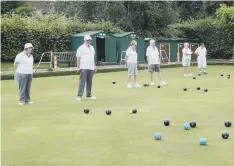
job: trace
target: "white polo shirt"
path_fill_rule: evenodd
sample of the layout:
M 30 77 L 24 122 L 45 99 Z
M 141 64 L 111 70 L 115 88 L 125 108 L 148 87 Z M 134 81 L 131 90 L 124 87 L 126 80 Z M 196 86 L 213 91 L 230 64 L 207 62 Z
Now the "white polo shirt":
M 191 55 L 192 53 L 190 49 L 188 48 L 183 48 L 182 51 L 183 55 L 183 59 L 187 59 L 191 60 Z
M 151 65 L 152 64 L 160 64 L 159 57 L 159 52 L 156 46 L 154 46 L 154 48 L 150 46 L 149 45 L 146 52 L 146 56 L 150 58 L 148 58 L 149 60 L 149 62 L 147 62 Z
M 94 59 L 95 51 L 93 47 L 93 46 L 90 45 L 89 47 L 85 44 L 81 45 L 77 50 L 76 57 L 79 58 L 80 58 L 80 69 L 83 69 L 94 70 L 94 62 L 95 64 Z
M 126 50 L 126 57 L 125 58 L 127 59 L 127 63 L 130 63 L 128 62 L 133 63 L 137 63 L 137 56 L 138 56 L 136 51 L 133 50 L 131 46 Z
M 33 74 L 33 64 L 34 60 L 32 54 L 29 58 L 26 54 L 24 50 L 23 52 L 20 53 L 16 56 L 14 64 L 14 65 L 18 64 L 17 65 L 16 73 L 25 74 Z
M 201 48 L 202 47 L 198 47 L 195 52 L 198 56 L 197 58 L 198 60 L 201 59 L 205 59 L 206 57 L 207 51 L 205 47 Z

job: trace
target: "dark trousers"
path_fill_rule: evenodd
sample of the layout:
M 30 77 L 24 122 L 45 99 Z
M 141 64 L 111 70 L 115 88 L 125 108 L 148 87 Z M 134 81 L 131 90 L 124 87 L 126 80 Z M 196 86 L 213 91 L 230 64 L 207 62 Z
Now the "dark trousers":
M 26 101 L 26 103 L 30 101 L 31 101 L 30 94 L 31 85 L 33 76 L 32 74 L 25 74 L 17 73 L 17 77 L 19 86 L 19 92 L 20 102 L 25 103 Z
M 81 97 L 82 97 L 84 92 L 85 85 L 86 83 L 86 97 L 91 97 L 92 83 L 93 78 L 94 70 L 92 70 L 82 69 L 80 75 L 79 84 L 78 91 L 78 95 L 76 96 Z

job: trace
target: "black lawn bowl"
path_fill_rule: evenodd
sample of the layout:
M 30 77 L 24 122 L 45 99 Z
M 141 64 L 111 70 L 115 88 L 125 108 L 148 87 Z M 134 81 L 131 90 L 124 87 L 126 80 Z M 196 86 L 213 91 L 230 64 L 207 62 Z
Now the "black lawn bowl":
M 223 74 L 221 72 L 220 76 L 223 77 Z
M 204 92 L 208 92 L 208 89 L 204 89 Z
M 227 79 L 230 79 L 230 76 L 227 76 Z
M 113 80 L 112 84 L 116 84 L 115 80 L 114 82 Z
M 197 124 L 195 123 L 197 122 L 193 121 L 189 123 L 191 128 L 195 128 Z
M 159 86 L 158 84 L 157 88 L 161 88 L 160 84 Z
M 226 76 L 230 77 L 232 75 L 229 74 Z
M 187 91 L 187 88 L 183 88 L 183 91 Z
M 228 121 L 224 121 L 226 122 L 224 123 L 226 127 L 231 127 L 232 124 L 231 121 L 227 120 Z
M 165 120 L 164 123 L 165 126 L 169 126 L 170 124 L 170 120 Z
M 200 72 L 198 75 L 199 76 L 201 76 Z
M 109 115 L 111 115 L 111 110 L 106 110 L 106 114 Z
M 47 68 L 47 71 L 53 71 L 53 69 L 51 68 Z
M 195 88 L 198 90 L 200 90 L 200 87 Z
M 87 108 L 85 108 L 84 111 L 85 114 L 89 114 L 89 111 L 91 111 Z
M 143 87 L 148 87 L 150 85 L 148 84 L 143 84 Z
M 132 109 L 132 113 L 135 114 L 137 113 L 137 109 Z
M 222 133 L 223 140 L 224 139 L 228 139 L 229 137 L 229 133 L 224 132 L 225 133 Z
M 193 79 L 196 79 L 196 77 L 193 77 Z

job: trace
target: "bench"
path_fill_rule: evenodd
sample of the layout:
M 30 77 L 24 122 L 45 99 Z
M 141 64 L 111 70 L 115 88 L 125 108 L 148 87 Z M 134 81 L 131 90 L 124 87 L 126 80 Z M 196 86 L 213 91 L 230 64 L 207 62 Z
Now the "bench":
M 76 66 L 77 57 L 76 56 L 76 52 L 53 52 L 53 57 L 57 56 L 57 65 L 59 66 L 60 63 L 68 63 L 69 68 L 71 66 Z

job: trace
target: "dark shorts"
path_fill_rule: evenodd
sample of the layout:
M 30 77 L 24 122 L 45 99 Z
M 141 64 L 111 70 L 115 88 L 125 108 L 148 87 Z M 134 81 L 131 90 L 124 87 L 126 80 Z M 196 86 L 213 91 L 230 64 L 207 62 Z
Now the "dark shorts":
M 150 66 L 149 64 L 148 71 L 152 73 L 153 72 L 160 72 L 160 65 L 158 64 L 151 64 Z

